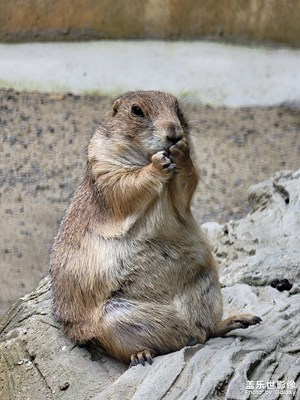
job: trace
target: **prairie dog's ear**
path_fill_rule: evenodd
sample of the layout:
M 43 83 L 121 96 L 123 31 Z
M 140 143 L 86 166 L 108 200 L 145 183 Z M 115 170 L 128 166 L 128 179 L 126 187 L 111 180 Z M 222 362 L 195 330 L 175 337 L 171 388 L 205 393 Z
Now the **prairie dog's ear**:
M 116 99 L 113 103 L 112 108 L 112 116 L 115 116 L 117 114 L 119 107 L 121 103 L 121 100 L 120 99 Z

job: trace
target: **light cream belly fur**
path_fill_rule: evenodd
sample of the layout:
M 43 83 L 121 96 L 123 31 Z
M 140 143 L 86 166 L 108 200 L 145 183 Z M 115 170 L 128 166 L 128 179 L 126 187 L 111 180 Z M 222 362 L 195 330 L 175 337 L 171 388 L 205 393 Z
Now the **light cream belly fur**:
M 204 264 L 204 256 L 200 250 L 200 246 L 190 242 L 192 236 L 189 232 L 188 238 L 178 243 L 162 238 L 135 239 L 130 236 L 121 238 L 107 239 L 90 235 L 89 260 L 93 260 L 93 265 L 86 270 L 92 271 L 100 279 L 114 281 L 115 285 L 112 295 L 103 301 L 107 302 L 117 299 L 127 299 L 145 302 L 153 302 L 157 301 L 162 304 L 172 304 L 189 326 L 200 326 L 209 330 L 222 316 L 222 303 L 219 286 L 216 282 L 216 271 L 206 268 Z

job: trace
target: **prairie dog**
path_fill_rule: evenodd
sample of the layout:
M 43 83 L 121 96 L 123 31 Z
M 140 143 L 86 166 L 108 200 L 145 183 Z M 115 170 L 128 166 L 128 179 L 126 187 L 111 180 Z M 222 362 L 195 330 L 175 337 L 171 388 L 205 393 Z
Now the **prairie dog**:
M 198 182 L 198 175 L 190 156 L 189 127 L 176 98 L 172 95 L 156 91 L 128 92 L 114 101 L 103 123 L 96 131 L 89 144 L 86 176 L 83 183 L 77 189 L 56 236 L 50 258 L 50 265 L 55 313 L 62 326 L 63 331 L 74 341 L 83 343 L 89 340 L 96 340 L 111 355 L 132 365 L 150 363 L 155 355 L 168 353 L 194 343 L 203 343 L 210 337 L 222 335 L 236 328 L 244 328 L 261 322 L 260 318 L 249 314 L 235 315 L 222 321 L 223 308 L 217 267 L 208 241 L 194 219 L 191 210 L 191 201 Z

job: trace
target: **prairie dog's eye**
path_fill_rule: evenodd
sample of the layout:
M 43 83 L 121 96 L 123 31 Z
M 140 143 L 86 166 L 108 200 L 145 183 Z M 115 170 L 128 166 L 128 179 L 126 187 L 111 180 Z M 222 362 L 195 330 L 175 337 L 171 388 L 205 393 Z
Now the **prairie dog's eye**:
M 134 104 L 131 108 L 131 114 L 136 117 L 144 117 L 144 114 L 142 110 L 139 106 L 135 105 Z

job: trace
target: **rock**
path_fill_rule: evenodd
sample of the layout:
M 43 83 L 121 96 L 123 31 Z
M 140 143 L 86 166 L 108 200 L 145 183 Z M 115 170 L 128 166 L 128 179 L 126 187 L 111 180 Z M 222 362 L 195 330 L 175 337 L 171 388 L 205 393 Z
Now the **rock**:
M 231 221 L 224 226 L 214 227 L 213 233 L 210 228 L 212 243 L 217 243 L 216 252 L 221 271 L 221 282 L 223 286 L 231 286 L 236 283 L 245 283 L 260 286 L 270 285 L 274 279 L 287 279 L 294 284 L 300 284 L 300 170 L 294 173 L 290 172 L 277 173 L 273 179 L 251 187 L 249 191 L 249 200 L 252 210 L 245 218 L 239 221 Z
M 0 400 L 55 399 L 90 399 L 108 386 L 128 368 L 109 357 L 98 355 L 97 362 L 92 360 L 92 355 L 87 349 L 75 346 L 62 334 L 57 323 L 51 317 L 51 300 L 50 281 L 48 277 L 43 280 L 35 291 L 19 300 L 13 307 L 0 321 L 0 386 Z
M 93 400 L 126 399 L 164 399 L 168 400 L 183 399 L 286 399 L 297 398 L 300 381 L 300 365 L 299 361 L 300 345 L 300 170 L 296 172 L 280 172 L 273 179 L 251 187 L 249 191 L 249 200 L 252 210 L 247 217 L 238 221 L 231 221 L 224 225 L 209 223 L 203 225 L 213 244 L 215 253 L 219 262 L 225 315 L 241 312 L 254 313 L 262 318 L 262 324 L 243 330 L 237 330 L 223 338 L 210 339 L 206 344 L 187 347 L 177 352 L 155 358 L 153 365 L 139 366 L 131 368 L 111 358 L 92 344 L 86 347 L 75 346 L 61 332 L 51 313 L 51 294 L 49 278 L 45 278 L 36 290 L 18 301 L 15 305 L 0 321 L 0 400 L 51 399 L 89 399 Z M 252 394 L 246 392 L 252 388 Z

